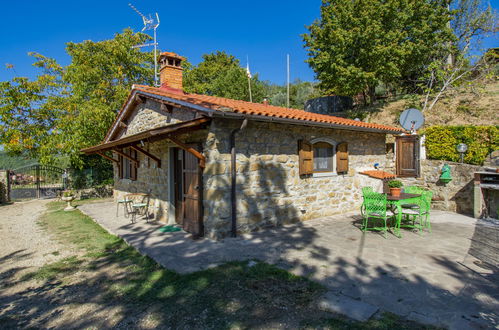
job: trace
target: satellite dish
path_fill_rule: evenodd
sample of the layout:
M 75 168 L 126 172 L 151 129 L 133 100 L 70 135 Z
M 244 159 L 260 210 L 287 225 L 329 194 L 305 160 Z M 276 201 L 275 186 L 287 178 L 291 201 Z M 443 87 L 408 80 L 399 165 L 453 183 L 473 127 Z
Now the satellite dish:
M 399 121 L 402 127 L 407 130 L 413 132 L 420 128 L 424 123 L 424 118 L 423 114 L 419 110 L 412 108 L 403 111 L 400 117 Z

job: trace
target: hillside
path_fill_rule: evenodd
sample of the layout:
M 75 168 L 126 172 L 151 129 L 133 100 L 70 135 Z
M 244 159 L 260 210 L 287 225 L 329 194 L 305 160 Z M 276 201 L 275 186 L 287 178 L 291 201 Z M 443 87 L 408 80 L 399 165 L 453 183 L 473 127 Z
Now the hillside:
M 455 91 L 447 93 L 435 106 L 430 112 L 424 113 L 425 119 L 425 127 L 435 125 L 499 125 L 499 81 L 495 81 L 487 84 L 481 89 L 473 93 L 468 90 Z M 398 119 L 401 112 L 406 109 L 413 106 L 410 100 L 401 98 L 403 99 L 388 101 L 367 110 L 367 116 L 364 120 L 369 122 L 373 122 L 390 125 L 398 125 Z

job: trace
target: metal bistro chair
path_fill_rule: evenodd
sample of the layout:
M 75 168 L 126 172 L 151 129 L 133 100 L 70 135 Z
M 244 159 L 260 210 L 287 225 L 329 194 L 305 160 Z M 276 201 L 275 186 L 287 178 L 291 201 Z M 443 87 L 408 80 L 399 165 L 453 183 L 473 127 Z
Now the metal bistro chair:
M 125 218 L 128 218 L 129 214 L 128 204 L 132 203 L 133 202 L 131 199 L 130 200 L 126 194 L 123 199 L 121 199 L 117 200 L 117 205 L 116 214 L 116 218 L 117 216 L 118 218 L 120 205 L 123 205 L 124 214 Z
M 405 193 L 414 194 L 421 194 L 426 191 L 424 188 L 416 186 L 408 186 L 403 188 Z M 402 204 L 401 207 L 404 208 L 417 208 L 420 206 L 417 204 Z
M 362 188 L 362 193 L 363 201 L 360 208 L 361 215 L 364 216 L 365 210 L 365 196 L 369 193 L 375 192 L 371 186 L 367 186 Z
M 149 212 L 148 208 L 149 208 L 150 197 L 150 193 L 143 195 L 142 201 L 140 202 L 135 202 L 131 205 L 131 209 L 130 213 L 132 214 L 132 218 L 131 220 L 133 224 L 136 220 L 136 216 L 141 214 L 145 216 L 148 223 L 149 219 Z
M 362 231 L 372 230 L 383 231 L 385 239 L 387 237 L 387 219 L 393 217 L 394 213 L 387 209 L 387 195 L 375 192 L 366 192 L 364 199 L 364 205 L 365 209 L 364 211 L 363 220 Z M 382 220 L 383 226 L 375 226 L 369 227 L 369 219 L 375 219 Z
M 405 215 L 407 219 L 412 218 L 412 224 L 404 223 L 406 224 L 401 224 L 401 227 L 417 228 L 422 233 L 424 226 L 428 228 L 431 234 L 430 211 L 431 205 L 431 201 L 433 193 L 431 191 L 423 190 L 419 192 L 421 195 L 416 205 L 404 208 L 402 210 L 403 215 Z

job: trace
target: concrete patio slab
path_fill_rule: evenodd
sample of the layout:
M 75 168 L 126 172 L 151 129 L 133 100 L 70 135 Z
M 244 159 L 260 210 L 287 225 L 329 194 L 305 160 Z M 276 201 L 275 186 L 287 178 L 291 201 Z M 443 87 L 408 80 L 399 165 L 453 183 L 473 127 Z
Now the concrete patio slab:
M 449 212 L 437 211 L 432 212 L 432 233 L 419 234 L 408 230 L 403 230 L 401 239 L 389 234 L 387 239 L 375 232 L 362 233 L 359 228 L 360 219 L 358 215 L 350 213 L 265 230 L 217 242 L 206 239 L 193 241 L 186 232 L 161 233 L 157 230 L 164 224 L 146 223 L 144 219 L 132 225 L 125 217 L 115 217 L 115 203 L 97 203 L 80 206 L 80 210 L 91 217 L 108 231 L 121 237 L 141 252 L 151 257 L 166 268 L 182 273 L 188 273 L 219 265 L 229 261 L 256 259 L 276 265 L 298 275 L 306 276 L 325 285 L 334 297 L 347 297 L 383 310 L 431 324 L 453 328 L 499 328 L 499 275 L 496 269 L 484 269 L 477 266 L 476 259 L 468 253 L 475 233 L 476 219 Z M 337 308 L 347 308 L 351 300 L 345 299 L 346 303 Z

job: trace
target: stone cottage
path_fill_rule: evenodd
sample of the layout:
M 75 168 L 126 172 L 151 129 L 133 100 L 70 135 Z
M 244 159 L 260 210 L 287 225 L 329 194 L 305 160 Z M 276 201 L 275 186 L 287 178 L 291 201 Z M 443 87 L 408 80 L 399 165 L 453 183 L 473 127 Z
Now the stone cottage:
M 182 90 L 182 57 L 169 52 L 159 55 L 161 87 L 134 85 L 125 103 L 101 144 L 82 150 L 88 154 L 96 153 L 114 162 L 115 184 L 114 198 L 120 198 L 129 193 L 141 192 L 150 194 L 150 211 L 157 220 L 171 224 L 176 223 L 195 236 L 217 238 L 266 227 L 341 213 L 358 208 L 361 200 L 361 187 L 365 185 L 379 186 L 382 181 L 358 174 L 362 171 L 372 169 L 375 163 L 383 164 L 386 160 L 386 134 L 399 134 L 403 131 L 398 128 L 275 106 L 187 93 Z

